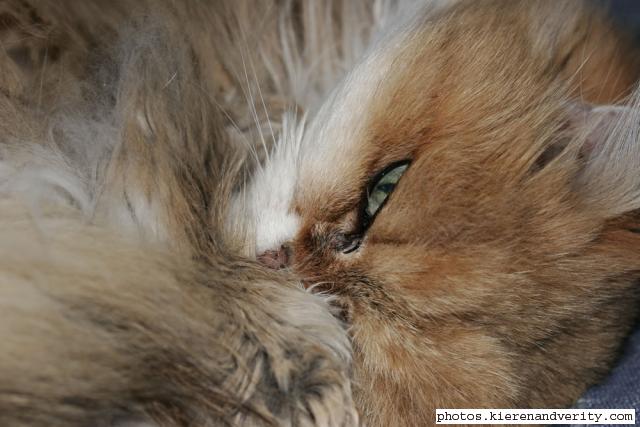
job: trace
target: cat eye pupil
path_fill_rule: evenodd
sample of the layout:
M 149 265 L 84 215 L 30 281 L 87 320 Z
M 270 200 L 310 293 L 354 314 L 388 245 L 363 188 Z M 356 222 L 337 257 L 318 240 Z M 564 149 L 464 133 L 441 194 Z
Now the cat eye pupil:
M 360 223 L 355 234 L 342 234 L 335 237 L 335 249 L 345 254 L 353 253 L 360 248 L 363 238 L 363 234 L 370 225 L 378 212 L 383 206 L 389 196 L 394 190 L 401 177 L 409 165 L 409 161 L 405 161 L 393 164 L 377 175 L 372 181 L 372 185 L 369 186 L 364 198 L 365 203 L 363 212 L 361 212 Z
M 370 223 L 386 201 L 395 188 L 399 180 L 408 167 L 409 163 L 405 161 L 399 164 L 395 164 L 381 172 L 374 181 L 374 185 L 370 188 L 374 189 L 368 193 L 366 202 L 365 213 L 367 217 L 366 221 Z
M 381 184 L 376 187 L 377 192 L 378 191 L 381 191 L 388 194 L 389 193 L 395 188 L 395 184 L 391 183 L 384 183 L 386 184 Z

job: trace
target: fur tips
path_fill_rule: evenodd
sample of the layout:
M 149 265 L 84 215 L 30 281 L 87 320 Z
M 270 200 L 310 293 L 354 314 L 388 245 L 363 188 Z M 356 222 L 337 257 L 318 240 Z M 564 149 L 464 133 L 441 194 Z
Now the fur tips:
M 56 208 L 45 209 L 36 224 L 20 203 L 6 199 L 0 202 L 0 332 L 2 343 L 0 354 L 0 425 L 22 426 L 123 425 L 124 421 L 146 421 L 156 426 L 209 425 L 254 425 L 355 426 L 358 419 L 351 400 L 349 374 L 350 348 L 344 331 L 322 300 L 247 263 L 220 255 L 210 267 L 202 267 L 187 259 L 99 227 L 83 225 L 74 211 Z
M 640 208 L 640 137 L 640 89 L 636 89 L 626 104 L 622 106 L 605 106 L 587 107 L 582 114 L 583 152 L 585 156 L 585 162 L 577 180 L 577 188 L 584 196 L 586 201 L 607 217 L 614 217 Z

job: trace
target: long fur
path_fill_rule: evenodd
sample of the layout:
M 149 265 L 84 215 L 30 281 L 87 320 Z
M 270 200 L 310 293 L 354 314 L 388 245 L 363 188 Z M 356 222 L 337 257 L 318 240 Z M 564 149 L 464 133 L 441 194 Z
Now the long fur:
M 193 425 L 354 425 L 358 418 L 352 407 L 348 377 L 349 343 L 324 302 L 298 289 L 294 281 L 284 282 L 245 262 L 222 255 L 211 256 L 208 267 L 150 245 L 145 245 L 103 228 L 83 224 L 76 212 L 47 209 L 35 218 L 18 202 L 2 200 L 0 291 L 0 333 L 3 341 L 0 356 L 0 424 L 10 426 L 118 425 L 134 421 L 156 426 Z
M 96 2 L 75 3 L 10 1 L 2 4 L 4 47 L 0 63 L 7 71 L 1 92 L 0 211 L 2 264 L 0 276 L 1 340 L 0 424 L 20 426 L 113 425 L 140 423 L 147 425 L 355 425 L 358 419 L 350 394 L 350 352 L 345 333 L 325 299 L 305 293 L 292 279 L 281 278 L 231 254 L 237 238 L 222 229 L 226 200 L 239 170 L 238 161 L 247 156 L 259 157 L 260 143 L 268 143 L 271 118 L 265 115 L 267 102 L 273 113 L 278 100 L 262 98 L 277 71 L 255 66 L 270 49 L 279 48 L 292 22 L 280 22 L 282 10 L 235 2 L 208 4 L 197 2 Z M 272 67 L 283 67 L 287 61 L 274 53 Z M 266 27 L 259 31 L 252 25 L 259 21 Z
M 465 1 L 434 8 L 427 1 L 410 16 L 400 16 L 372 42 L 346 76 L 329 92 L 316 112 L 307 116 L 304 131 L 286 132 L 267 162 L 236 203 L 247 205 L 248 249 L 263 259 L 275 254 L 311 288 L 334 296 L 347 322 L 354 349 L 354 397 L 365 423 L 372 425 L 431 425 L 436 407 L 560 407 L 569 405 L 590 385 L 598 381 L 614 361 L 621 342 L 638 317 L 640 243 L 636 227 L 640 205 L 638 170 L 638 51 L 593 3 L 564 1 Z M 365 221 L 363 211 L 376 176 L 399 161 L 411 163 L 373 223 Z
M 570 2 L 474 2 L 394 0 L 172 1 L 95 0 L 76 2 L 6 0 L 0 4 L 0 340 L 0 424 L 16 426 L 125 425 L 164 426 L 279 425 L 420 425 L 433 423 L 433 408 L 447 406 L 566 406 L 608 369 L 637 311 L 638 229 L 638 93 L 620 104 L 637 72 L 634 49 L 592 8 Z M 360 250 L 350 258 L 334 249 L 357 216 L 354 211 L 371 176 L 390 163 L 411 157 L 413 163 Z M 249 258 L 284 245 L 291 251 L 291 274 L 265 270 Z

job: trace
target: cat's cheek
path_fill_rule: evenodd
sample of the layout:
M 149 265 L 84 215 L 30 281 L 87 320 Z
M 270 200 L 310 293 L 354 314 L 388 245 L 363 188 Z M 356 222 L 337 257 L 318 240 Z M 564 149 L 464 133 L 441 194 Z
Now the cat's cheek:
M 429 277 L 432 272 L 427 248 L 419 246 L 381 243 L 369 245 L 360 255 L 359 263 L 361 264 L 361 269 L 381 283 L 384 283 L 387 289 L 412 289 L 422 291 L 427 289 L 430 281 Z
M 373 280 L 385 288 L 385 292 L 408 298 L 414 302 L 416 307 L 426 313 L 436 313 L 471 310 L 488 303 L 494 295 L 510 295 L 513 279 L 507 271 L 511 263 L 508 254 L 498 248 L 483 245 L 461 248 L 432 248 L 424 245 L 410 244 L 377 244 L 371 246 L 367 255 L 360 263 L 360 270 Z

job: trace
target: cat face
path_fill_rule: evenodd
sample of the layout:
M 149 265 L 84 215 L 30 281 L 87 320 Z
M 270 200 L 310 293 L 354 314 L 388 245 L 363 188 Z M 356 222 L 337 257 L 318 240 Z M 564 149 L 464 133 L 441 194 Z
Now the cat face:
M 624 334 L 633 315 L 632 283 L 639 263 L 640 240 L 629 230 L 636 219 L 626 216 L 622 193 L 615 189 L 605 197 L 597 188 L 615 188 L 614 180 L 595 184 L 593 167 L 609 148 L 610 134 L 603 132 L 602 115 L 573 96 L 571 74 L 562 45 L 569 42 L 557 33 L 557 52 L 550 54 L 541 32 L 530 28 L 536 16 L 563 12 L 548 2 L 539 11 L 515 2 L 499 3 L 501 14 L 493 13 L 491 7 L 468 3 L 437 15 L 422 16 L 378 44 L 332 93 L 298 139 L 293 130 L 251 188 L 257 256 L 270 266 L 291 268 L 311 290 L 333 294 L 350 328 L 356 355 L 357 396 L 366 419 L 375 424 L 432 422 L 430 411 L 437 407 L 555 406 L 569 404 L 611 359 L 618 339 Z M 618 57 L 619 70 L 630 69 Z

